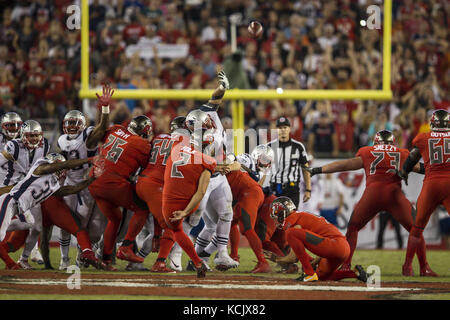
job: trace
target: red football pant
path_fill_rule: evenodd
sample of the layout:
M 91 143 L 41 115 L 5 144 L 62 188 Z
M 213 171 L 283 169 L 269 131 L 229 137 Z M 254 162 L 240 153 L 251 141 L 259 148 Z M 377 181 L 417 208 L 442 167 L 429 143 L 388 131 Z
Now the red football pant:
M 29 233 L 29 230 L 16 230 L 12 232 L 8 232 L 6 238 L 1 242 L 0 246 L 3 246 L 6 251 L 9 252 L 14 252 L 16 251 L 24 245 L 27 237 Z
M 182 225 L 183 219 L 179 220 L 175 222 L 171 222 L 169 219 L 172 215 L 174 211 L 183 210 L 187 205 L 189 201 L 181 201 L 177 202 L 173 200 L 171 203 L 163 202 L 162 209 L 163 215 L 166 223 L 169 229 L 173 230 L 173 235 L 175 240 L 186 253 L 194 263 L 197 267 L 201 265 L 202 261 L 196 252 L 194 245 L 188 235 L 186 235 L 183 229 Z
M 442 204 L 446 209 L 449 214 L 450 212 L 450 181 L 441 179 L 432 179 L 430 180 L 424 180 L 422 188 L 417 201 L 417 214 L 414 225 L 411 230 L 409 235 L 406 254 L 405 263 L 407 265 L 411 265 L 415 252 L 417 252 L 420 266 L 424 267 L 426 264 L 425 242 L 423 240 L 423 231 L 427 224 L 431 215 L 438 205 Z
M 405 196 L 399 186 L 395 184 L 391 184 L 383 185 L 377 184 L 366 187 L 366 188 L 360 200 L 355 206 L 354 210 L 350 219 L 346 235 L 347 240 L 350 246 L 350 255 L 345 263 L 350 265 L 355 248 L 356 249 L 358 232 L 371 220 L 375 217 L 378 212 L 387 211 L 408 231 L 410 230 L 413 224 L 413 208 L 411 204 Z
M 286 232 L 287 240 L 292 249 L 302 264 L 304 272 L 308 275 L 312 275 L 314 272 L 310 262 L 311 258 L 305 250 L 305 248 L 316 255 L 322 258 L 316 270 L 319 279 L 327 279 L 347 258 L 350 252 L 349 245 L 344 237 L 329 238 L 325 238 L 310 231 L 303 229 L 291 227 Z
M 81 250 L 88 249 L 92 249 L 89 236 L 87 230 L 81 228 L 81 224 L 76 215 L 72 213 L 70 209 L 61 197 L 51 196 L 46 200 L 41 203 L 42 216 L 43 220 L 43 226 L 48 227 L 52 225 L 55 225 L 64 230 L 68 231 L 76 237 Z
M 136 186 L 136 192 L 139 197 L 146 202 L 150 212 L 153 216 L 156 221 L 154 224 L 156 229 L 157 224 L 162 228 L 162 235 L 160 241 L 160 247 L 158 255 L 158 259 L 166 259 L 170 252 L 173 246 L 174 242 L 174 234 L 172 230 L 168 228 L 162 213 L 162 197 L 163 185 L 153 182 L 152 180 L 140 177 Z M 155 230 L 155 236 L 159 236 L 161 233 L 159 230 Z
M 233 257 L 237 257 L 240 238 L 239 233 L 237 229 L 239 224 L 239 231 L 247 238 L 248 242 L 259 262 L 267 262 L 263 254 L 262 242 L 258 237 L 254 229 L 255 227 L 258 211 L 264 201 L 264 195 L 259 187 L 258 190 L 249 190 L 245 198 L 239 200 L 233 208 L 233 219 L 230 232 L 231 256 Z
M 110 260 L 116 240 L 117 234 L 122 218 L 122 213 L 120 207 L 128 209 L 134 212 L 136 216 L 130 223 L 127 235 L 129 239 L 134 239 L 140 231 L 145 223 L 148 213 L 149 212 L 138 207 L 135 201 L 135 186 L 125 179 L 111 180 L 104 180 L 99 178 L 88 187 L 91 194 L 94 198 L 99 208 L 108 220 L 108 222 L 103 236 L 104 240 L 104 247 L 103 251 L 105 260 Z

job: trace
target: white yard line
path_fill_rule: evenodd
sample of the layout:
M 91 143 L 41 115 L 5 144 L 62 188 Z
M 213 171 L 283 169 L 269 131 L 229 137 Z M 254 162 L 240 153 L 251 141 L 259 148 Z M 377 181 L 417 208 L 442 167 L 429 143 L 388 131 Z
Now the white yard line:
M 278 290 L 301 291 L 340 291 L 363 292 L 382 292 L 405 291 L 417 291 L 423 289 L 417 288 L 384 287 L 348 286 L 305 285 L 298 284 L 288 285 L 242 284 L 220 283 L 211 284 L 205 283 L 208 280 L 202 280 L 203 283 L 170 283 L 170 281 L 166 280 L 159 283 L 143 282 L 145 280 L 121 279 L 117 280 L 107 279 L 81 279 L 81 286 L 123 287 L 134 288 L 150 288 L 154 287 L 185 288 L 198 288 L 205 289 L 234 290 L 238 289 L 245 290 Z M 0 284 L 15 284 L 38 285 L 56 286 L 67 285 L 67 280 L 26 279 L 12 279 L 10 280 L 1 280 Z M 218 280 L 211 280 L 216 282 Z

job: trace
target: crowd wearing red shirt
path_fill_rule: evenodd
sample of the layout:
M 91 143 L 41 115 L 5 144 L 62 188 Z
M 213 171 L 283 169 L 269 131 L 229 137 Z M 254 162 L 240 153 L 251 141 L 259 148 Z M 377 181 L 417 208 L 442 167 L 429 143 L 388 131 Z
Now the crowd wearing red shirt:
M 222 65 L 229 76 L 232 88 L 251 89 L 382 89 L 382 30 L 371 30 L 358 23 L 367 19 L 366 7 L 372 2 L 347 0 L 249 1 L 228 1 L 204 0 L 188 5 L 182 0 L 132 0 L 118 1 L 92 0 L 89 7 L 90 87 L 97 88 L 107 81 L 114 87 L 153 89 L 214 89 L 217 85 L 214 73 Z M 332 156 L 344 156 L 369 143 L 375 132 L 383 126 L 394 131 L 402 147 L 409 147 L 414 134 L 427 130 L 429 112 L 438 108 L 450 109 L 450 56 L 448 48 L 449 6 L 447 2 L 427 0 L 401 0 L 393 2 L 391 87 L 395 98 L 390 102 L 370 101 L 245 101 L 245 128 L 274 129 L 275 120 L 282 115 L 290 118 L 293 139 L 307 143 L 314 137 L 310 152 L 320 156 L 324 150 Z M 26 118 L 61 117 L 70 109 L 79 109 L 85 112 L 91 122 L 95 121 L 95 113 L 83 108 L 77 92 L 80 88 L 80 31 L 67 29 L 67 7 L 74 2 L 70 0 L 25 0 L 2 4 L 0 31 L 0 113 L 16 110 Z M 182 101 L 114 100 L 112 118 L 115 123 L 124 123 L 137 114 L 147 114 L 154 120 L 156 133 L 167 132 L 170 119 L 177 115 L 185 115 L 190 109 L 205 101 Z M 189 52 L 185 58 L 161 58 L 155 46 L 153 58 L 145 60 L 138 55 L 126 55 L 126 48 L 144 39 L 161 44 L 188 44 Z M 249 38 L 247 25 L 254 19 L 265 27 L 260 39 Z M 230 18 L 238 15 L 236 53 L 231 51 Z M 226 101 L 220 111 L 221 118 L 231 117 L 230 102 Z M 330 150 L 321 148 L 317 141 L 331 141 Z M 386 113 L 387 120 L 379 123 L 379 113 Z

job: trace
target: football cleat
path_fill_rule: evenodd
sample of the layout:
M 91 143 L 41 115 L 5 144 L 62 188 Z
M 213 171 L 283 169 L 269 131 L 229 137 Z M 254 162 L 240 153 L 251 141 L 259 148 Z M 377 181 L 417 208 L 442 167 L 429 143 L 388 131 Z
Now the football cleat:
M 268 262 L 266 261 L 264 262 L 258 262 L 254 269 L 250 272 L 253 273 L 270 273 L 272 271 L 270 266 Z
M 205 278 L 206 276 L 206 272 L 210 269 L 208 265 L 203 261 L 202 262 L 200 266 L 195 266 L 197 273 L 197 278 Z
M 239 266 L 239 262 L 236 261 L 231 258 L 226 250 L 221 251 L 223 252 L 218 252 L 215 257 L 214 262 L 215 265 L 217 270 L 221 271 L 225 271 L 231 268 L 235 268 Z
M 196 271 L 195 265 L 194 264 L 192 260 L 189 260 L 186 266 L 185 270 L 188 271 Z
M 306 282 L 312 282 L 317 281 L 319 280 L 317 274 L 315 273 L 312 275 L 308 275 L 304 273 L 300 276 L 300 277 L 296 279 L 297 281 Z
M 363 283 L 367 283 L 369 277 L 367 273 L 363 268 L 361 265 L 356 265 L 354 271 L 357 276 L 357 279 L 363 282 Z
M 32 249 L 31 253 L 30 258 L 31 256 L 31 261 L 32 261 L 36 263 L 41 265 L 44 264 L 43 258 L 37 246 L 36 246 Z
M 5 266 L 5 270 L 20 270 L 24 269 L 17 263 L 12 264 L 14 265 L 7 265 Z
M 144 262 L 144 258 L 138 256 L 133 252 L 132 245 L 128 246 L 120 246 L 117 251 L 116 257 L 119 259 L 124 260 L 126 260 L 130 262 L 142 263 Z
M 166 263 L 162 261 L 156 261 L 152 267 L 151 270 L 151 272 L 164 273 L 176 273 L 176 271 L 171 269 L 167 268 Z
M 17 263 L 21 268 L 22 269 L 27 270 L 31 270 L 35 269 L 28 263 L 28 260 L 23 259 L 19 259 Z
M 101 269 L 105 270 L 106 271 L 117 271 L 118 269 L 113 266 L 112 260 L 103 260 L 101 263 Z
M 101 263 L 95 256 L 94 252 L 90 249 L 86 249 L 81 253 L 80 258 L 80 260 L 82 263 L 94 266 L 96 269 L 100 269 L 101 267 Z
M 180 272 L 182 271 L 182 260 L 181 262 L 182 256 L 182 252 L 173 252 L 173 249 L 168 256 L 169 263 L 169 267 L 173 270 Z
M 64 258 L 60 260 L 59 270 L 66 270 L 70 264 L 70 258 Z
M 145 267 L 144 267 L 143 263 L 139 263 L 129 262 L 125 269 L 127 271 L 149 271 L 151 270 Z
M 432 270 L 428 264 L 427 264 L 422 268 L 421 266 L 420 271 L 420 276 L 437 277 L 438 277 L 438 274 L 437 274 Z

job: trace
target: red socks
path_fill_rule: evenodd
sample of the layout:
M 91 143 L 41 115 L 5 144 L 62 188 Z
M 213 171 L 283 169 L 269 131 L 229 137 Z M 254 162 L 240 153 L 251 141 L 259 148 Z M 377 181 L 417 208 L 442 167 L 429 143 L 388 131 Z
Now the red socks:
M 163 230 L 163 233 L 161 238 L 160 239 L 160 247 L 157 259 L 167 259 L 168 256 L 173 246 L 174 242 L 174 234 L 172 230 L 167 228 Z
M 139 210 L 139 211 L 134 212 L 134 213 L 129 223 L 127 233 L 124 239 L 133 242 L 144 226 L 148 216 L 148 211 Z
M 88 232 L 85 230 L 79 230 L 75 235 L 77 239 L 78 244 L 80 247 L 82 251 L 86 249 L 92 249 Z
M 176 241 L 180 246 L 186 253 L 194 263 L 197 266 L 201 265 L 202 261 L 196 252 L 193 244 L 189 237 L 185 234 L 183 230 L 176 230 L 178 231 L 174 231 L 174 237 Z
M 351 263 L 352 257 L 356 248 L 358 235 L 358 229 L 355 227 L 351 225 L 350 225 L 347 230 L 346 235 L 347 242 L 349 243 L 350 248 L 350 252 L 349 256 L 345 262 L 343 263 L 350 265 Z
M 263 254 L 263 251 L 262 244 L 254 229 L 251 229 L 246 231 L 244 235 L 245 235 L 250 245 L 250 246 L 255 254 L 258 261 L 259 262 L 263 262 L 267 263 L 267 262 Z
M 231 227 L 229 237 L 231 249 L 231 253 L 230 256 L 233 257 L 237 257 L 238 255 L 238 251 L 240 239 L 240 234 L 238 226 L 238 224 L 232 224 Z

